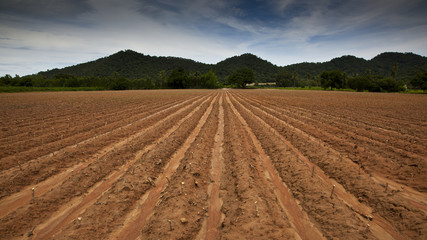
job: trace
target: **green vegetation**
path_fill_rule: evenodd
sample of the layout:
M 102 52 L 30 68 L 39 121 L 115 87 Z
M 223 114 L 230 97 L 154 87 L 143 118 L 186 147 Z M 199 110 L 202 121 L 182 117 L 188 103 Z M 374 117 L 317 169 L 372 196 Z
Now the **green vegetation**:
M 227 82 L 232 85 L 239 88 L 245 88 L 247 84 L 254 82 L 255 77 L 254 76 L 254 71 L 251 69 L 246 67 L 237 70 L 229 76 Z
M 36 91 L 61 89 L 66 90 L 116 90 L 139 89 L 186 88 L 216 88 L 226 86 L 244 88 L 249 83 L 255 83 L 255 87 L 267 82 L 275 82 L 276 87 L 304 89 L 316 89 L 320 87 L 333 90 L 340 89 L 352 89 L 358 91 L 394 92 L 400 91 L 411 92 L 425 92 L 427 88 L 427 58 L 411 53 L 383 53 L 370 60 L 348 56 L 333 59 L 329 62 L 319 63 L 303 63 L 280 67 L 251 54 L 245 54 L 229 58 L 216 64 L 206 64 L 187 59 L 172 57 L 155 57 L 141 54 L 130 50 L 125 50 L 101 59 L 60 69 L 55 69 L 24 77 L 6 75 L 0 78 L 1 91 Z

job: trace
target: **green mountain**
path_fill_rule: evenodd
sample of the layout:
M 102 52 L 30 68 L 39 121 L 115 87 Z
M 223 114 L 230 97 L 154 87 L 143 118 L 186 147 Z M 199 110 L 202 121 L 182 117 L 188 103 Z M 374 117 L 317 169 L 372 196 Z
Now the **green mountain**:
M 260 58 L 252 54 L 244 54 L 240 56 L 235 56 L 224 60 L 214 65 L 201 63 L 188 59 L 173 57 L 159 57 L 146 55 L 130 50 L 125 50 L 97 60 L 68 67 L 61 69 L 55 69 L 48 71 L 38 73 L 47 78 L 52 78 L 57 75 L 62 74 L 73 75 L 77 77 L 85 77 L 89 76 L 102 77 L 106 77 L 111 76 L 116 73 L 120 76 L 131 79 L 143 78 L 150 77 L 156 79 L 162 70 L 169 74 L 173 69 L 182 68 L 187 72 L 196 72 L 203 73 L 207 72 L 211 69 L 214 70 L 219 79 L 223 81 L 228 76 L 238 69 L 246 67 L 253 69 L 255 73 L 255 78 L 260 81 L 273 81 L 280 68 L 267 61 Z
M 72 75 L 78 77 L 107 77 L 116 75 L 130 79 L 136 79 L 149 77 L 155 80 L 162 74 L 167 75 L 171 73 L 173 69 L 182 68 L 188 73 L 196 72 L 203 74 L 212 69 L 222 83 L 227 77 L 237 70 L 246 67 L 252 69 L 255 74 L 255 80 L 259 82 L 270 82 L 275 81 L 277 75 L 281 72 L 285 71 L 293 74 L 298 79 L 306 79 L 308 75 L 312 78 L 320 75 L 324 71 L 338 70 L 344 72 L 349 76 L 358 76 L 368 74 L 389 77 L 393 75 L 398 79 L 407 81 L 418 73 L 427 71 L 427 58 L 422 56 L 411 53 L 382 53 L 370 60 L 367 60 L 353 56 L 344 56 L 332 59 L 331 61 L 320 63 L 310 63 L 306 62 L 280 67 L 249 53 L 228 58 L 216 64 L 206 64 L 188 59 L 173 57 L 159 57 L 146 55 L 130 50 L 118 52 L 112 55 L 93 61 L 59 69 L 54 69 L 37 74 L 49 79 L 59 75 Z
M 180 67 L 184 68 L 186 71 L 191 72 L 195 71 L 206 72 L 214 66 L 187 59 L 175 57 L 159 57 L 146 55 L 130 50 L 125 51 L 120 51 L 112 55 L 93 61 L 59 69 L 55 69 L 48 71 L 38 73 L 47 78 L 52 78 L 59 74 L 66 74 L 73 75 L 77 77 L 85 77 L 89 76 L 100 77 L 106 77 L 111 76 L 117 73 L 120 76 L 131 79 L 144 78 L 148 77 L 155 78 L 162 70 L 167 72 Z
M 243 68 L 249 68 L 254 71 L 255 79 L 260 82 L 274 82 L 275 77 L 280 71 L 280 67 L 277 66 L 252 54 L 247 53 L 242 55 L 229 58 L 217 63 L 214 68 L 215 72 L 220 79 L 224 79 L 231 74 L 237 70 Z
M 425 57 L 411 53 L 402 53 L 386 52 L 378 55 L 371 60 L 367 60 L 353 56 L 344 56 L 337 58 L 335 58 L 330 61 L 322 63 L 302 63 L 289 65 L 282 68 L 285 71 L 295 73 L 301 76 L 305 76 L 309 74 L 312 76 L 317 76 L 325 71 L 329 71 L 338 70 L 345 73 L 350 76 L 355 76 L 369 74 L 385 77 L 389 77 L 395 74 L 397 79 L 400 79 L 406 81 L 413 77 L 418 73 L 427 71 L 427 57 Z

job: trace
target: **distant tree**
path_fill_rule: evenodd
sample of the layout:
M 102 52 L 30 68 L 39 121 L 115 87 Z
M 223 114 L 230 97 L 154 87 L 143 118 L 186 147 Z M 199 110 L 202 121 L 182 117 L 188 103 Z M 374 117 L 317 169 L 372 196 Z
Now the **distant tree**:
M 155 86 L 151 77 L 147 77 L 145 81 L 144 89 L 153 89 Z
M 368 90 L 370 89 L 370 79 L 366 76 L 354 76 L 356 77 L 349 78 L 348 81 L 348 87 L 355 90 L 359 91 Z
M 161 70 L 157 75 L 158 81 L 156 81 L 157 85 L 157 88 L 164 88 L 166 83 L 167 75 L 165 70 Z
M 207 88 L 211 89 L 219 87 L 218 86 L 218 79 L 216 75 L 215 74 L 212 69 L 210 71 L 202 75 L 200 79 L 203 88 Z
M 254 82 L 255 77 L 254 76 L 254 72 L 252 69 L 246 68 L 241 68 L 236 71 L 228 77 L 228 82 L 237 86 L 237 87 L 244 88 L 245 88 L 246 84 L 248 84 Z
M 427 90 L 427 71 L 423 73 L 418 73 L 410 82 L 413 87 L 418 89 Z
M 339 71 L 324 71 L 321 75 L 321 84 L 322 88 L 326 89 L 329 88 L 332 90 L 334 89 L 332 88 L 342 88 L 344 79 L 344 75 Z
M 183 89 L 186 84 L 188 77 L 188 76 L 184 69 L 182 68 L 177 68 L 179 69 L 174 69 L 169 76 L 167 82 L 168 87 L 170 88 L 179 89 Z
M 400 64 L 396 63 L 391 67 L 391 77 L 395 80 L 396 80 L 398 73 L 399 65 Z
M 12 83 L 13 79 L 11 75 L 7 74 L 5 76 L 0 78 L 0 85 L 10 85 Z
M 20 86 L 27 87 L 32 87 L 33 85 L 32 77 L 30 76 L 27 76 L 20 78 L 18 82 L 19 87 Z
M 402 91 L 403 89 L 403 84 L 399 83 L 399 82 L 392 78 L 382 78 L 377 81 L 378 86 L 380 87 L 380 91 L 385 92 L 395 92 Z
M 294 79 L 293 79 L 294 77 L 292 73 L 288 71 L 284 70 L 286 71 L 281 71 L 276 77 L 276 85 L 279 87 L 290 87 L 293 85 Z
M 131 85 L 129 80 L 122 76 L 121 76 L 116 72 L 114 72 L 109 81 L 109 89 L 114 90 L 125 90 L 130 89 L 130 87 Z
M 199 88 L 204 86 L 200 86 L 203 84 L 201 79 L 202 77 L 199 71 L 194 71 L 196 72 L 191 72 L 188 77 L 187 89 L 188 88 Z

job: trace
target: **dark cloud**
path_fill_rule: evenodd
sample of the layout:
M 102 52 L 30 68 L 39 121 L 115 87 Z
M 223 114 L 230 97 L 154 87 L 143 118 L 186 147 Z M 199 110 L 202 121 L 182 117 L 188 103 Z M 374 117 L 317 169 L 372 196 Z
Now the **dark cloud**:
M 63 66 L 65 61 L 75 64 L 111 54 L 121 49 L 131 49 L 151 55 L 169 55 L 189 58 L 208 63 L 214 63 L 231 56 L 247 52 L 251 52 L 278 65 L 284 65 L 304 61 L 323 61 L 346 54 L 353 54 L 359 57 L 370 58 L 383 51 L 404 51 L 427 55 L 426 41 L 427 37 L 427 1 L 422 0 L 280 0 L 89 0 L 0 0 L 0 75 L 16 69 L 23 69 L 22 72 L 34 71 Z M 13 62 L 16 67 L 5 67 L 5 63 Z M 41 55 L 44 61 L 39 61 Z
M 34 19 L 40 19 L 52 21 L 68 19 L 71 19 L 83 13 L 88 12 L 93 10 L 90 4 L 85 0 L 17 0 L 0 0 L 0 14 L 24 17 Z

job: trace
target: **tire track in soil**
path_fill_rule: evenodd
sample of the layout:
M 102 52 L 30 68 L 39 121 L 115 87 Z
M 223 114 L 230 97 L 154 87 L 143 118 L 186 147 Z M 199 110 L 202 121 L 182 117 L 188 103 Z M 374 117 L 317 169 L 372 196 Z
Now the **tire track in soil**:
M 304 130 L 300 127 L 296 127 L 285 121 L 263 110 L 258 106 L 252 104 L 251 106 L 263 112 L 263 114 L 272 118 L 277 122 L 282 124 L 295 131 L 295 133 L 299 134 L 306 138 L 310 141 L 316 142 L 320 147 L 327 147 L 329 151 L 336 155 L 340 157 L 341 160 L 345 160 L 351 167 L 359 170 L 362 175 L 368 175 L 376 182 L 384 186 L 388 182 L 390 190 L 399 191 L 402 196 L 406 198 L 406 201 L 423 210 L 423 211 L 427 211 L 427 207 L 426 194 L 418 191 L 406 185 L 399 184 L 391 179 L 384 177 L 379 176 L 375 173 L 369 173 L 364 170 L 365 165 L 361 166 L 356 164 L 355 160 L 351 159 L 348 155 L 344 155 L 334 148 L 334 146 L 315 136 L 308 133 L 308 131 Z M 263 105 L 262 107 L 269 110 L 274 113 L 279 114 L 283 114 L 278 111 Z M 328 136 L 333 139 L 335 137 L 327 133 L 323 132 L 323 136 Z M 307 128 L 311 128 L 302 122 L 301 122 L 301 126 L 305 126 Z M 295 121 L 299 121 L 298 119 L 294 119 Z M 363 148 L 360 146 L 359 150 Z M 340 144 L 346 144 L 345 142 Z
M 66 205 L 69 205 L 62 208 L 57 212 L 51 216 L 51 218 L 38 226 L 34 231 L 34 239 L 48 239 L 52 237 L 70 222 L 75 219 L 90 206 L 94 204 L 97 199 L 107 191 L 108 191 L 113 184 L 139 159 L 145 154 L 153 149 L 157 146 L 179 128 L 183 123 L 197 112 L 204 103 L 208 101 L 208 99 L 206 99 L 190 112 L 188 115 L 181 119 L 163 135 L 152 143 L 136 153 L 134 158 L 119 168 L 119 170 L 115 171 L 103 180 L 94 185 L 92 189 L 89 190 L 85 197 L 74 199 Z M 193 104 L 181 109 L 180 109 L 171 115 L 161 121 L 150 127 L 146 131 L 138 133 L 138 135 L 142 135 L 150 129 L 155 129 L 161 126 L 165 122 L 193 106 Z M 122 142 L 125 143 L 126 139 Z
M 167 181 L 174 173 L 178 167 L 182 158 L 184 158 L 184 155 L 196 138 L 207 119 L 213 108 L 213 106 L 218 96 L 216 96 L 211 102 L 208 108 L 191 134 L 181 146 L 173 155 L 164 168 L 162 174 L 157 177 L 154 183 L 155 187 L 149 190 L 143 195 L 134 209 L 128 215 L 123 227 L 112 233 L 111 238 L 120 239 L 135 239 L 139 236 L 147 221 L 151 216 L 156 205 L 157 205 L 162 193 L 167 185 Z
M 275 130 L 275 128 L 263 120 L 252 111 L 245 107 L 245 110 L 251 113 L 265 126 L 275 135 L 298 156 L 309 169 L 315 169 L 316 177 L 317 177 L 331 188 L 334 186 L 334 196 L 336 196 L 353 211 L 359 215 L 361 219 L 366 220 L 366 219 L 370 220 L 369 224 L 370 226 L 369 230 L 374 234 L 374 236 L 380 239 L 406 239 L 395 231 L 393 226 L 388 222 L 377 214 L 373 213 L 371 208 L 359 202 L 355 196 L 348 192 L 346 190 L 343 186 L 333 179 L 326 175 L 324 171 L 312 162 L 301 152 L 285 138 L 281 134 Z M 277 120 L 277 118 L 273 116 L 268 113 L 264 112 L 268 116 Z M 255 108 L 259 108 L 253 105 L 251 106 Z M 242 98 L 241 101 L 245 101 Z M 242 103 L 239 103 L 242 107 Z
M 266 154 L 261 145 L 244 118 L 239 113 L 231 101 L 229 96 L 227 93 L 226 99 L 232 110 L 244 127 L 249 135 L 254 145 L 259 154 L 259 157 L 262 162 L 264 166 L 265 172 L 268 173 L 270 181 L 271 181 L 275 188 L 274 191 L 283 209 L 286 213 L 288 218 L 291 222 L 300 238 L 303 239 L 325 239 L 321 233 L 313 224 L 309 219 L 307 215 L 301 208 L 295 200 L 291 194 L 290 191 L 281 178 L 276 172 L 274 167 L 271 162 L 270 158 Z
M 4 198 L 0 200 L 0 218 L 2 218 L 15 210 L 21 206 L 27 204 L 31 201 L 31 197 L 32 193 L 31 189 L 35 187 L 35 197 L 39 197 L 54 188 L 60 185 L 73 174 L 84 169 L 94 162 L 103 157 L 108 153 L 127 144 L 132 139 L 140 137 L 148 131 L 159 126 L 164 122 L 188 108 L 192 106 L 193 104 L 177 111 L 173 114 L 159 121 L 154 125 L 149 127 L 118 142 L 109 145 L 100 150 L 94 155 L 86 161 L 77 164 L 64 170 L 58 174 L 34 185 L 23 189 L 17 193 Z M 169 108 L 157 112 L 137 121 L 141 121 L 162 113 L 169 109 Z M 111 132 L 120 130 L 132 124 L 128 124 L 118 129 L 112 130 Z M 172 108 L 183 105 L 187 101 L 171 107 Z M 100 135 L 91 138 L 92 139 L 100 138 Z M 104 135 L 107 133 L 101 134 Z

